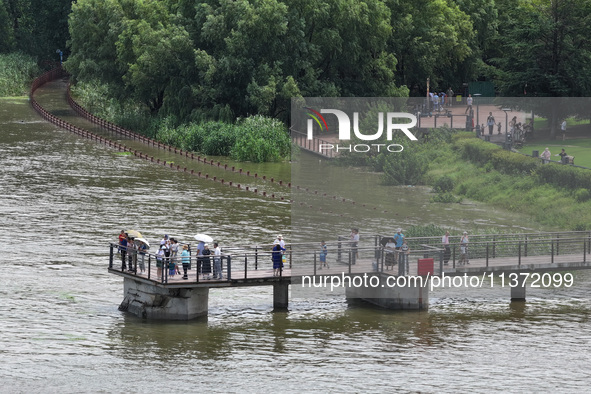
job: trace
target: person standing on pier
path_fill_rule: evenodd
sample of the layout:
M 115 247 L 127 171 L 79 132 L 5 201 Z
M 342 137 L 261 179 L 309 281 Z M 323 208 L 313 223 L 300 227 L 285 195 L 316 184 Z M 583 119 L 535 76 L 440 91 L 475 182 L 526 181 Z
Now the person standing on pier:
M 166 244 L 161 244 L 159 249 L 156 255 L 157 279 L 160 280 L 162 276 L 162 271 L 163 263 L 165 255 L 164 250 L 166 246 L 164 245 Z
M 121 230 L 121 231 L 118 238 L 119 244 L 121 246 L 123 238 L 124 239 L 126 239 L 126 234 L 124 230 Z M 117 249 L 119 254 L 121 251 L 121 247 Z
M 190 254 L 188 250 L 188 245 L 185 244 L 181 253 L 182 264 L 183 268 L 183 279 L 186 280 L 188 279 L 188 275 L 187 273 L 190 263 Z
M 397 260 L 399 261 L 401 256 L 400 255 L 401 248 L 403 244 L 405 236 L 404 235 L 401 231 L 402 231 L 401 228 L 398 228 L 396 233 L 393 238 L 396 245 L 395 247 Z
M 320 265 L 320 269 L 324 268 L 322 267 L 330 268 L 327 263 L 326 261 L 327 251 L 327 246 L 325 241 L 323 239 L 321 242 L 321 250 L 319 254 Z
M 282 235 L 277 235 L 276 239 L 274 240 L 273 245 L 279 244 L 281 247 L 285 249 L 285 241 L 283 239 Z
M 143 242 L 138 245 L 138 251 L 139 257 L 138 261 L 141 274 L 145 272 L 145 257 L 147 249 L 147 245 Z
M 273 270 L 274 274 L 273 275 L 274 277 L 282 275 L 281 274 L 281 270 L 283 267 L 283 259 L 282 252 L 286 250 L 284 249 L 279 243 L 274 245 L 272 253 Z
M 127 247 L 128 243 L 127 238 L 127 234 L 124 234 L 124 238 L 120 238 L 120 249 L 122 264 L 121 271 L 123 272 L 124 271 L 126 267 L 126 263 Z
M 129 238 L 127 245 L 128 255 L 128 268 L 129 272 L 133 272 L 134 270 L 134 266 L 137 266 L 137 249 L 134 240 L 134 238 Z
M 442 244 L 444 248 L 443 261 L 444 259 L 444 265 L 448 265 L 449 260 L 451 255 L 451 251 L 450 246 L 449 237 L 450 233 L 447 230 L 445 234 L 442 238 Z
M 358 259 L 359 258 L 358 251 L 358 244 L 360 239 L 359 230 L 356 228 L 352 228 L 352 230 L 350 236 L 350 242 L 352 257 L 352 264 L 355 264 L 357 258 Z
M 460 256 L 459 265 L 471 264 L 469 262 L 467 252 L 468 254 L 468 245 L 469 241 L 468 234 L 465 230 L 462 237 L 460 241 L 460 251 L 461 255 Z
M 214 245 L 214 269 L 213 273 L 214 279 L 223 279 L 222 272 L 221 252 L 221 248 L 219 246 L 217 242 L 215 242 Z
M 200 262 L 202 277 L 204 279 L 211 279 L 211 271 L 212 273 L 211 265 L 211 261 L 209 256 L 211 255 L 211 251 L 209 249 L 208 244 L 204 244 L 204 248 L 201 252 L 200 256 L 197 257 Z

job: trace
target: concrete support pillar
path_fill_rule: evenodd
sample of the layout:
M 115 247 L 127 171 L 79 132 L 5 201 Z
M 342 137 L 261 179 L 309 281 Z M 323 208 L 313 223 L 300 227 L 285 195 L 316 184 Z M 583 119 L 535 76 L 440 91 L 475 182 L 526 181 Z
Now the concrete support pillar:
M 289 293 L 289 283 L 277 283 L 273 285 L 273 303 L 274 309 L 288 309 Z
M 525 281 L 520 281 L 522 282 L 517 285 L 519 286 L 511 287 L 511 301 L 525 301 L 526 299 L 526 286 Z
M 124 299 L 119 308 L 119 310 L 130 312 L 141 318 L 151 319 L 174 320 L 189 320 L 203 316 L 207 316 L 208 310 L 208 303 L 209 287 L 170 289 L 155 286 L 155 285 L 137 281 L 131 278 L 124 278 Z
M 355 286 L 356 280 L 351 280 L 352 286 L 346 287 L 346 299 L 359 299 L 387 309 L 400 310 L 424 310 L 428 309 L 429 297 L 429 283 L 414 280 L 410 280 L 403 286 L 398 286 L 403 282 L 398 280 L 396 286 L 391 285 L 393 277 L 391 277 L 389 286 L 387 279 L 390 275 L 379 273 L 368 275 L 367 283 L 373 284 L 370 286 Z M 376 278 L 368 278 L 371 276 Z M 360 280 L 359 283 L 364 283 Z

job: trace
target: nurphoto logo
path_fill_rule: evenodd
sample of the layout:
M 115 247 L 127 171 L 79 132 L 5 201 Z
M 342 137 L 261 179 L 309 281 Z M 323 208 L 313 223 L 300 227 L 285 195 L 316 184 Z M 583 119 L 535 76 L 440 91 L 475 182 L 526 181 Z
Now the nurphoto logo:
M 365 134 L 360 131 L 359 126 L 359 112 L 353 112 L 353 122 L 345 111 L 334 109 L 327 109 L 323 108 L 318 111 L 308 107 L 303 107 L 308 111 L 307 128 L 307 139 L 311 141 L 314 137 L 314 124 L 317 124 L 321 132 L 328 133 L 328 126 L 326 121 L 322 114 L 330 114 L 336 116 L 338 127 L 338 138 L 339 142 L 351 140 L 351 129 L 353 129 L 354 136 L 361 141 L 375 141 L 381 138 L 385 127 L 386 131 L 386 139 L 391 142 L 393 134 L 396 130 L 402 131 L 410 141 L 416 141 L 417 139 L 409 129 L 417 125 L 417 117 L 411 113 L 401 112 L 378 112 L 378 120 L 377 131 L 372 134 Z M 336 143 L 322 143 L 318 148 L 320 153 L 327 150 L 358 152 L 368 152 L 372 150 L 379 151 L 384 149 L 390 152 L 400 152 L 405 148 L 399 144 L 386 144 L 382 143 L 366 144 L 350 144 L 346 146 Z M 410 120 L 409 122 L 399 123 L 403 120 Z

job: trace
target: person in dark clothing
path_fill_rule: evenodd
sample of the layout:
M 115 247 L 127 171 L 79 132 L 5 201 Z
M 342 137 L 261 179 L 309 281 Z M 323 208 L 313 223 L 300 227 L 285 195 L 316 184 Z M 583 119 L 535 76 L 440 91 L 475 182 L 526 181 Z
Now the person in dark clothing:
M 121 271 L 125 271 L 126 267 L 127 243 L 128 245 L 127 234 L 125 234 L 125 236 L 121 238 L 120 239 L 120 246 L 119 248 L 121 256 L 122 264 Z
M 201 268 L 201 271 L 203 279 L 211 279 L 211 274 L 212 270 L 210 257 L 211 253 L 211 252 L 208 247 L 208 244 L 204 244 L 204 248 L 200 255 L 198 257 L 198 262 Z
M 280 276 L 281 272 L 281 270 L 283 267 L 283 255 L 282 251 L 283 251 L 287 250 L 280 245 L 281 244 L 276 244 L 273 246 L 272 253 L 272 260 L 273 264 L 274 276 Z

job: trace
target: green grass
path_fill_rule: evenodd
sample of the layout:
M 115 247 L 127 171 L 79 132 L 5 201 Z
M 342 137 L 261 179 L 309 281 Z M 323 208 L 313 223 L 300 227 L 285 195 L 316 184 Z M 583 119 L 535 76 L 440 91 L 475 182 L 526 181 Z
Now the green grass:
M 520 152 L 531 155 L 533 150 L 538 150 L 540 156 L 546 147 L 548 147 L 552 155 L 551 159 L 557 161 L 561 158 L 553 155 L 559 154 L 562 148 L 564 148 L 567 154 L 575 157 L 574 164 L 581 166 L 591 168 L 591 138 L 579 138 L 577 139 L 568 139 L 564 141 L 559 140 L 538 140 L 533 143 L 524 145 Z
M 534 128 L 535 130 L 546 129 L 549 127 L 546 118 L 536 116 L 534 119 Z M 587 125 L 589 124 L 589 120 L 581 119 L 577 119 L 570 117 L 572 118 L 567 118 L 567 130 L 571 127 L 579 125 Z
M 8 54 L 0 54 L 0 97 L 11 96 L 25 95 L 29 92 L 31 82 L 40 72 L 35 59 L 27 55 L 20 53 L 10 53 Z
M 454 144 L 440 144 L 433 153 L 433 158 L 430 164 L 429 170 L 424 179 L 428 184 L 432 184 L 442 176 L 448 176 L 454 180 L 454 194 L 485 203 L 491 206 L 527 214 L 539 223 L 554 229 L 582 230 L 591 229 L 591 200 L 580 201 L 577 197 L 577 191 L 540 182 L 535 175 L 522 174 L 518 175 L 503 174 L 495 170 L 490 163 L 479 165 L 463 159 Z M 591 139 L 578 139 L 576 140 L 567 140 L 566 153 L 577 152 L 584 152 L 591 153 Z M 531 154 L 532 147 L 542 152 L 547 145 L 554 154 L 560 152 L 549 143 L 544 145 L 531 145 L 523 150 Z M 557 145 L 557 140 L 551 142 Z M 572 147 L 567 146 L 572 143 Z

